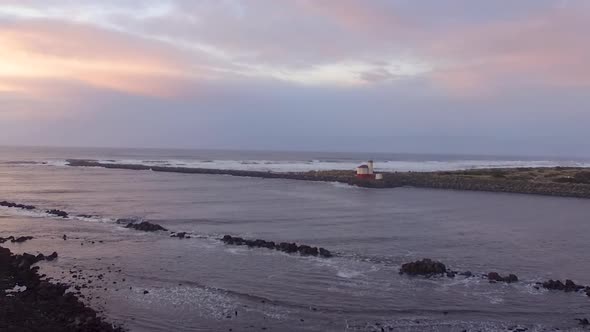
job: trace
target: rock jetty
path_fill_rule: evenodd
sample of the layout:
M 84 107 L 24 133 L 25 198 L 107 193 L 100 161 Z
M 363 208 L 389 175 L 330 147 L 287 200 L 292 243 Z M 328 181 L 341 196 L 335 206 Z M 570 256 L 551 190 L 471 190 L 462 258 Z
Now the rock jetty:
M 230 235 L 226 235 L 219 240 L 229 245 L 236 245 L 269 249 L 276 250 L 292 254 L 298 253 L 303 256 L 316 256 L 328 258 L 333 256 L 331 252 L 324 248 L 313 247 L 306 245 L 298 245 L 295 243 L 289 243 L 285 242 L 277 243 L 273 241 L 267 241 L 259 239 L 254 240 L 246 239 L 239 237 L 234 237 Z
M 340 182 L 356 186 L 372 188 L 393 188 L 406 186 L 424 188 L 498 192 L 529 194 L 585 198 L 590 198 L 590 170 L 586 168 L 572 167 L 555 167 L 488 169 L 483 169 L 455 171 L 417 172 L 383 172 L 383 180 L 377 180 L 357 179 L 353 171 L 337 171 L 284 172 L 278 173 L 272 172 L 197 168 L 105 163 L 93 160 L 83 160 L 73 159 L 67 161 L 69 166 L 80 167 L 101 167 L 111 169 L 140 170 L 149 170 L 157 172 L 167 172 L 191 174 L 219 174 L 236 176 L 314 181 Z

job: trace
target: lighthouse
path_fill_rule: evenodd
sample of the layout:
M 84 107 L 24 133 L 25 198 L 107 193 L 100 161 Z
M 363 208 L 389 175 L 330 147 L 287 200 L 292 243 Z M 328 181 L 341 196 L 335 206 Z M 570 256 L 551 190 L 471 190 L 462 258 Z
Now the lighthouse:
M 381 180 L 382 178 L 382 174 L 375 174 L 374 171 L 374 164 L 373 160 L 369 160 L 365 166 L 365 164 L 361 165 L 356 168 L 356 177 L 362 179 Z

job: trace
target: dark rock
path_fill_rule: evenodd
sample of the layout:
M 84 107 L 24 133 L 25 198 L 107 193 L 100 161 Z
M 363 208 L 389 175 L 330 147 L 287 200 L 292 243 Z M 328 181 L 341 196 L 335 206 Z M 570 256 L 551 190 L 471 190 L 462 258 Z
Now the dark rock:
M 472 277 L 473 275 L 474 274 L 470 271 L 467 271 L 459 273 L 459 275 L 467 277 Z
M 304 256 L 311 256 L 332 257 L 332 254 L 327 250 L 323 248 L 312 247 L 307 245 L 298 245 L 295 243 L 282 242 L 278 244 L 272 241 L 266 241 L 261 239 L 251 240 L 238 237 L 233 237 L 229 235 L 225 235 L 220 240 L 226 244 L 235 245 L 247 245 L 248 247 L 252 247 L 272 249 L 288 253 L 299 253 Z
M 16 243 L 21 243 L 26 241 L 29 240 L 33 239 L 33 237 L 31 236 L 23 236 L 19 237 L 15 239 L 11 240 L 11 242 Z
M 12 241 L 14 240 L 14 236 L 10 236 L 6 238 L 4 238 L 0 237 L 0 244 L 5 242 L 8 241 Z
M 45 260 L 50 261 L 51 261 L 55 260 L 58 256 L 57 252 L 54 252 L 50 255 L 45 257 Z
M 446 266 L 443 263 L 426 258 L 425 259 L 403 264 L 399 272 L 411 275 L 430 275 L 443 274 L 447 272 Z
M 319 254 L 318 249 L 318 248 L 305 245 L 302 245 L 298 247 L 298 252 L 302 255 L 306 256 L 313 255 L 311 256 L 316 256 Z
M 33 239 L 33 237 L 31 236 L 23 236 L 16 238 L 14 236 L 10 236 L 6 238 L 1 238 L 0 236 L 0 244 L 5 242 L 9 241 L 13 243 L 20 243 Z
M 97 312 L 86 306 L 77 299 L 83 296 L 77 296 L 71 293 L 65 293 L 69 286 L 64 284 L 53 284 L 39 276 L 37 272 L 38 267 L 31 268 L 31 264 L 46 257 L 41 254 L 34 256 L 29 254 L 13 255 L 8 249 L 0 247 L 0 309 L 0 331 L 70 331 L 74 332 L 91 331 L 95 332 L 102 331 L 107 332 L 124 330 L 106 322 L 101 318 L 97 316 Z M 4 296 L 4 291 L 15 284 L 26 286 L 26 291 L 22 295 L 10 297 Z
M 564 291 L 569 292 L 576 292 L 585 288 L 584 286 L 575 284 L 572 280 L 568 279 L 566 279 L 566 281 L 564 285 L 565 287 Z
M 551 279 L 541 284 L 543 288 L 551 290 L 558 290 L 568 292 L 586 291 L 590 288 L 585 286 L 575 284 L 572 280 L 568 279 L 566 279 L 565 283 L 564 283 L 559 280 L 553 280 Z
M 32 210 L 36 208 L 35 206 L 22 204 L 12 202 L 4 201 L 0 201 L 0 206 L 12 208 L 17 208 L 27 210 Z
M 578 319 L 575 319 L 579 321 L 579 325 L 586 326 L 590 325 L 590 321 L 586 318 L 576 318 Z
M 188 234 L 185 232 L 180 232 L 178 233 L 174 233 L 169 237 L 173 237 L 181 239 L 186 239 L 184 238 L 188 239 L 191 237 L 186 235 Z
M 68 213 L 64 211 L 56 209 L 52 209 L 50 210 L 46 210 L 45 212 L 49 214 L 64 218 L 68 218 Z
M 330 258 L 328 257 L 332 257 L 332 255 L 330 251 L 320 247 L 319 250 L 319 255 L 323 257 Z
M 565 285 L 559 280 L 553 280 L 551 279 L 547 281 L 542 283 L 543 288 L 553 290 L 565 290 Z
M 140 223 L 129 223 L 124 227 L 128 228 L 132 228 L 137 230 L 149 232 L 162 231 L 168 231 L 165 228 L 157 224 L 150 223 L 145 221 L 144 221 Z
M 489 272 L 487 276 L 488 280 L 490 280 L 490 282 L 502 282 L 511 283 L 519 281 L 517 276 L 513 274 L 511 274 L 507 275 L 509 276 L 503 277 L 496 272 Z

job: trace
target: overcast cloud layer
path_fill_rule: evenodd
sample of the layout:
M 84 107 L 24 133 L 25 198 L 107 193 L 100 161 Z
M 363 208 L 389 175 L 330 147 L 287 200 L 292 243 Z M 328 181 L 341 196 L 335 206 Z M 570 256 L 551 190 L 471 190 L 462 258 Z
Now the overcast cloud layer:
M 503 154 L 576 155 L 590 157 L 590 42 L 590 1 L 500 0 L 496 1 L 452 0 L 439 1 L 385 0 L 139 0 L 76 1 L 60 0 L 1 0 L 0 5 L 0 145 L 34 145 L 208 148 Z

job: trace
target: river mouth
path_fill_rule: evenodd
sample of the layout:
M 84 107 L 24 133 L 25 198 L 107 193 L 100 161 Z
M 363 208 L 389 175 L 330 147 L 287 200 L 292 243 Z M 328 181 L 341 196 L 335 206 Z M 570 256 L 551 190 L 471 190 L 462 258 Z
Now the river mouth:
M 24 243 L 3 243 L 16 253 L 59 252 L 58 260 L 38 263 L 42 274 L 79 286 L 88 304 L 102 311 L 112 322 L 121 323 L 133 331 L 238 331 L 247 330 L 296 331 L 403 331 L 514 331 L 520 328 L 542 331 L 583 329 L 575 319 L 590 316 L 590 298 L 582 294 L 535 289 L 535 283 L 551 279 L 571 279 L 580 284 L 590 285 L 588 259 L 589 208 L 586 200 L 524 195 L 403 188 L 374 190 L 329 183 L 220 176 L 90 168 L 0 165 L 5 183 L 0 189 L 0 198 L 35 206 L 41 211 L 57 209 L 69 212 L 70 219 L 11 208 L 0 208 L 0 236 L 34 236 Z M 458 271 L 516 273 L 519 282 L 492 284 L 482 278 L 422 278 L 398 274 L 401 264 L 427 257 L 435 259 Z M 299 255 L 263 248 L 229 245 L 218 240 L 227 234 L 252 239 L 292 242 L 326 248 L 336 254 L 329 258 Z M 173 238 L 169 232 L 141 232 L 116 223 L 120 217 L 154 222 L 173 232 L 187 232 L 191 238 Z

